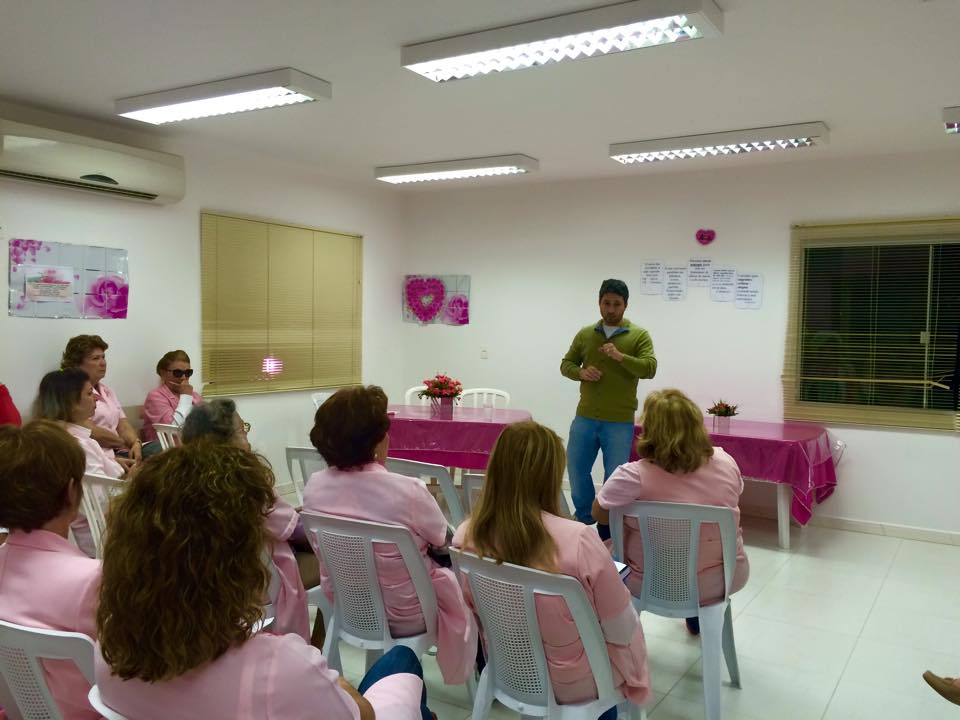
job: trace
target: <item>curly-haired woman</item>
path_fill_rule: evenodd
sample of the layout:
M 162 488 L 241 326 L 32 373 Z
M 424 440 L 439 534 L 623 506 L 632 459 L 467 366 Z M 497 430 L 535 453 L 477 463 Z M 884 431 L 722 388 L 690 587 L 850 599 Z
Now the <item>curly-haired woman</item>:
M 272 475 L 256 454 L 227 444 L 197 443 L 175 448 L 150 458 L 111 507 L 97 620 L 99 636 L 96 679 L 103 702 L 123 715 L 140 720 L 232 720 L 245 717 L 292 720 L 316 715 L 335 720 L 378 717 L 404 719 L 429 718 L 419 662 L 408 648 L 395 648 L 374 666 L 357 691 L 328 667 L 322 653 L 295 634 L 278 635 L 255 633 L 270 575 L 261 555 L 268 538 L 263 521 L 274 501 Z
M 477 637 L 475 623 L 452 571 L 439 565 L 427 552 L 429 547 L 444 547 L 447 543 L 447 520 L 422 480 L 390 472 L 384 466 L 389 446 L 387 398 L 380 386 L 342 388 L 325 401 L 317 411 L 309 439 L 330 466 L 310 476 L 304 492 L 304 509 L 359 520 L 403 526 L 409 529 L 429 571 L 437 599 L 437 660 L 446 684 L 462 684 L 473 669 L 476 659 Z M 410 577 L 403 560 L 396 548 L 377 548 L 376 553 L 377 567 L 391 633 L 397 638 L 424 632 L 424 619 Z M 332 583 L 321 566 L 321 583 L 328 598 L 333 599 Z

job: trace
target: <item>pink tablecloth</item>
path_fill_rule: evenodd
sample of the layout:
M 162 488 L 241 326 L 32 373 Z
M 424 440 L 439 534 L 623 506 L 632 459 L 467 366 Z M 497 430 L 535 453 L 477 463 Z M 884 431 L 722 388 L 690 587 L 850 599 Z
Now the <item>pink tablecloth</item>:
M 433 417 L 429 406 L 390 405 L 388 410 L 395 413 L 391 418 L 389 456 L 473 470 L 485 470 L 492 446 L 503 429 L 511 423 L 531 419 L 529 411 L 459 407 L 454 407 L 452 420 Z
M 823 427 L 815 424 L 794 422 L 766 422 L 731 419 L 729 432 L 717 433 L 712 428 L 712 417 L 705 420 L 713 444 L 722 448 L 736 460 L 744 477 L 779 483 L 790 484 L 793 488 L 791 515 L 802 525 L 807 523 L 811 517 L 814 504 L 821 502 L 832 494 L 837 483 L 835 469 L 828 435 Z M 634 450 L 631 460 L 638 459 Z M 636 429 L 637 436 L 641 431 L 639 425 Z

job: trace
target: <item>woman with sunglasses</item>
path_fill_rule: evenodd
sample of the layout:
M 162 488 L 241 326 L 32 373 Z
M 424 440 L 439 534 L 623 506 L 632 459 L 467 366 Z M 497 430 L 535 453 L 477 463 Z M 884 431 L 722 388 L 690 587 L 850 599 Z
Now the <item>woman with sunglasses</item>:
M 156 371 L 161 381 L 159 386 L 149 392 L 144 401 L 141 416 L 143 420 L 141 434 L 145 442 L 154 444 L 157 440 L 157 434 L 153 426 L 155 423 L 181 425 L 193 407 L 203 402 L 201 395 L 195 392 L 190 382 L 193 372 L 190 365 L 190 358 L 184 350 L 172 350 L 163 355 L 157 364 Z M 159 444 L 145 447 L 145 454 L 149 455 L 159 451 Z

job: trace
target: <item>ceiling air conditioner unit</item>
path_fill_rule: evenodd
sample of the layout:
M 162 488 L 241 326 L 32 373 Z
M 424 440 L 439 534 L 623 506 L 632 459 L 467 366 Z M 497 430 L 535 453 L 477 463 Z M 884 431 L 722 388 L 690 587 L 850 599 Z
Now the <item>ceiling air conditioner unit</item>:
M 0 119 L 0 178 L 10 178 L 99 193 L 158 204 L 176 203 L 183 198 L 185 189 L 184 162 L 182 157 Z

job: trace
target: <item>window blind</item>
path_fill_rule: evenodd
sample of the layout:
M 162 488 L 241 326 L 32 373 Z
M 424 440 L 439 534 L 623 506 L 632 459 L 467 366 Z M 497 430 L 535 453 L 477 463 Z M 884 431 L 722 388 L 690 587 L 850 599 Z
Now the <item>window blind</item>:
M 958 370 L 960 355 L 960 219 L 947 219 L 832 225 L 802 225 L 793 227 L 791 247 L 790 302 L 783 380 L 785 418 L 960 431 L 958 407 Z
M 202 348 L 205 396 L 228 395 L 335 387 L 361 382 L 361 311 L 362 237 L 208 212 L 201 213 Z

